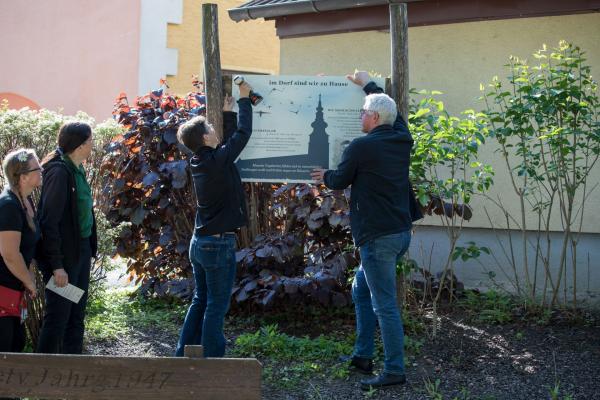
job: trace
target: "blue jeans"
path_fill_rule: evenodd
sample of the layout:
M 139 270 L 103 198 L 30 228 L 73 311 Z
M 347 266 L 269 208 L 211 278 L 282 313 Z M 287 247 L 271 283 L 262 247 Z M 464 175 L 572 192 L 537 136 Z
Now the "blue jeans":
M 189 256 L 193 269 L 196 284 L 194 296 L 186 316 L 176 351 L 176 356 L 183 357 L 185 345 L 202 345 L 204 357 L 223 357 L 225 350 L 225 338 L 223 332 L 224 318 L 229 308 L 232 289 L 236 271 L 235 248 L 235 234 L 223 234 L 222 237 L 204 236 L 193 235 L 190 245 Z
M 404 341 L 403 326 L 399 309 L 397 305 L 396 284 L 396 263 L 408 249 L 411 238 L 410 230 L 400 233 L 383 236 L 369 241 L 360 247 L 361 263 L 353 282 L 352 289 L 352 296 L 355 304 L 357 336 L 353 356 L 372 359 L 374 351 L 374 338 L 377 321 L 379 324 L 385 353 L 384 366 L 384 372 L 392 374 L 404 374 Z

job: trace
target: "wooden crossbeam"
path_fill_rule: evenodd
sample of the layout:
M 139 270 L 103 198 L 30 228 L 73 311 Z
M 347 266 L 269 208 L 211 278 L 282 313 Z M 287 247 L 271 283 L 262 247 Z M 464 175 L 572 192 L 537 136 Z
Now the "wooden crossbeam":
M 0 397 L 39 397 L 47 399 L 129 399 L 170 399 L 244 399 L 253 400 L 261 398 L 261 364 L 255 359 L 171 357 L 155 358 L 101 356 L 81 355 L 62 355 L 11 353 L 0 353 Z M 201 355 L 201 349 L 186 349 L 186 355 Z

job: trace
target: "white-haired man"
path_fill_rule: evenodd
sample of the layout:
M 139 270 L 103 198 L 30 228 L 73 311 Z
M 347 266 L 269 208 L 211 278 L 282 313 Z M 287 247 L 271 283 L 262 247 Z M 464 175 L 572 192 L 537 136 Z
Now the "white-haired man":
M 413 141 L 406 124 L 397 111 L 396 103 L 373 82 L 369 82 L 369 74 L 362 70 L 347 78 L 362 87 L 367 95 L 360 115 L 363 132 L 368 135 L 353 140 L 344 151 L 341 162 L 335 170 L 316 169 L 310 174 L 316 184 L 324 183 L 330 189 L 343 189 L 352 184 L 350 207 L 351 228 L 354 241 L 360 252 L 361 263 L 352 284 L 352 296 L 355 304 L 357 336 L 350 365 L 361 372 L 371 373 L 373 369 L 374 337 L 377 322 L 379 323 L 385 355 L 383 372 L 378 376 L 361 381 L 361 388 L 366 389 L 405 383 L 403 344 L 403 327 L 396 297 L 396 263 L 409 247 L 411 236 L 412 221 L 421 217 L 409 183 L 410 153 Z

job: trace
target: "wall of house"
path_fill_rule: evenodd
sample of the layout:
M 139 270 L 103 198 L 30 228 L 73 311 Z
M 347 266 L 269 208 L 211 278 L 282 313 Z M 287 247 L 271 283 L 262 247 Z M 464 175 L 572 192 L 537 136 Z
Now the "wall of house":
M 584 48 L 593 76 L 600 76 L 600 13 L 585 14 L 461 23 L 409 28 L 409 62 L 410 86 L 417 89 L 440 90 L 447 109 L 454 116 L 467 109 L 483 110 L 484 106 L 480 99 L 480 83 L 489 83 L 495 74 L 502 78 L 507 74 L 503 66 L 511 54 L 534 61 L 531 55 L 545 44 L 556 47 L 562 38 Z M 372 31 L 285 39 L 281 41 L 281 74 L 297 74 L 312 75 L 320 73 L 335 75 L 343 75 L 357 68 L 376 72 L 386 76 L 390 74 L 390 40 L 388 31 Z M 476 198 L 473 203 L 475 217 L 466 223 L 460 239 L 460 246 L 471 240 L 479 245 L 489 247 L 499 262 L 484 253 L 480 258 L 481 263 L 474 261 L 456 263 L 456 276 L 468 286 L 487 286 L 491 284 L 488 272 L 495 274 L 497 282 L 511 290 L 510 277 L 505 276 L 503 270 L 511 271 L 503 252 L 510 240 L 508 231 L 493 231 L 484 210 L 489 212 L 494 228 L 506 228 L 504 215 L 491 202 Z M 598 271 L 600 232 L 600 186 L 588 197 L 583 224 L 583 232 L 578 247 L 578 262 L 574 270 L 569 261 L 566 276 L 567 288 L 577 282 L 578 295 L 598 305 L 600 296 L 600 277 Z M 448 237 L 438 218 L 426 217 L 417 229 L 411 247 L 411 254 L 420 264 L 437 272 L 443 268 L 448 254 Z M 519 218 L 518 199 L 511 186 L 509 176 L 493 144 L 489 143 L 482 151 L 481 161 L 492 163 L 497 172 L 494 187 L 490 194 L 494 199 L 500 199 L 514 217 Z M 555 266 L 561 246 L 563 227 L 559 217 L 556 213 L 551 221 L 552 259 Z M 517 232 L 512 231 L 516 263 L 522 280 L 524 272 L 523 252 Z M 588 189 L 593 188 L 600 180 L 600 165 L 596 167 Z M 532 226 L 536 223 L 533 213 L 527 213 L 528 226 Z M 530 264 L 536 259 L 530 247 L 528 255 Z M 555 280 L 558 270 L 551 268 Z M 537 284 L 541 285 L 539 272 Z
M 586 14 L 462 23 L 416 27 L 409 28 L 409 70 L 410 88 L 442 91 L 441 99 L 450 113 L 456 115 L 467 109 L 481 110 L 485 105 L 478 99 L 481 95 L 480 83 L 489 83 L 494 75 L 504 77 L 507 73 L 503 66 L 511 55 L 532 59 L 531 55 L 545 43 L 552 48 L 563 38 L 587 50 L 587 61 L 592 67 L 592 76 L 600 75 L 600 47 L 597 42 L 600 35 L 600 13 Z M 390 40 L 388 31 L 370 31 L 285 39 L 281 40 L 281 74 L 288 75 L 324 73 L 334 75 L 343 75 L 357 68 L 376 72 L 388 77 L 390 73 Z M 518 216 L 518 199 L 513 190 L 503 162 L 491 144 L 483 149 L 482 161 L 491 163 L 497 172 L 494 187 L 490 194 L 495 200 L 499 197 L 510 212 Z M 494 224 L 501 224 L 505 219 L 497 208 L 477 197 L 473 203 L 475 210 L 473 219 L 468 223 L 468 227 L 490 227 L 489 221 L 483 209 L 487 208 Z M 593 201 L 593 196 L 588 200 L 583 227 L 584 232 L 600 233 L 600 201 Z M 552 229 L 559 231 L 564 229 L 557 213 L 551 221 Z M 590 188 L 600 181 L 600 164 L 594 173 Z M 528 226 L 536 223 L 535 215 L 528 213 Z M 427 224 L 440 225 L 436 218 L 428 218 Z M 600 188 L 596 188 L 596 198 L 600 198 Z
M 468 247 L 470 242 L 475 242 L 479 246 L 485 246 L 490 250 L 490 254 L 482 253 L 479 258 L 466 261 L 458 260 L 454 264 L 454 273 L 458 280 L 470 288 L 488 289 L 492 288 L 517 293 L 517 284 L 523 293 L 527 293 L 526 276 L 523 259 L 522 243 L 520 239 L 520 232 L 499 230 L 464 228 L 457 246 Z M 568 302 L 573 299 L 573 293 L 577 292 L 577 299 L 590 307 L 600 308 L 600 269 L 597 261 L 600 257 L 600 234 L 581 234 L 577 248 L 577 262 L 574 269 L 571 260 L 571 252 L 567 252 L 567 265 L 562 275 L 559 300 L 563 303 L 565 296 Z M 428 226 L 418 226 L 413 235 L 408 255 L 417 262 L 418 266 L 435 274 L 442 271 L 448 256 L 450 247 L 448 237 L 443 228 Z M 535 250 L 529 245 L 528 255 L 528 272 L 531 286 L 536 286 L 536 296 L 540 298 L 547 284 L 547 300 L 551 294 L 551 284 L 545 281 L 546 274 L 544 264 L 540 258 L 536 258 Z M 559 273 L 558 262 L 562 248 L 562 236 L 560 232 L 552 232 L 549 237 L 551 242 L 550 261 L 548 265 L 552 282 L 557 285 Z M 544 236 L 541 249 L 542 255 L 547 256 Z M 535 234 L 528 234 L 528 240 L 534 244 L 536 240 Z M 514 254 L 516 273 L 512 266 L 512 254 Z M 513 246 L 511 255 L 511 240 Z M 563 292 L 566 286 L 566 296 Z
M 279 67 L 279 40 L 275 33 L 275 26 L 273 21 L 255 20 L 248 22 L 236 23 L 229 18 L 227 10 L 241 5 L 245 1 L 237 0 L 223 0 L 218 2 L 221 63 L 222 69 L 272 74 L 278 73 Z M 192 75 L 203 76 L 202 35 L 202 4 L 212 2 L 201 0 L 183 0 L 183 19 L 181 25 L 169 24 L 168 33 L 168 47 L 178 49 L 178 68 L 176 74 L 168 77 L 168 82 L 173 92 L 183 94 L 188 92 L 192 89 L 191 82 Z
M 47 0 L 43 1 L 0 1 L 0 72 L 0 92 L 9 92 L 28 99 L 41 107 L 73 114 L 81 110 L 100 120 L 111 116 L 113 100 L 120 91 L 135 93 L 137 89 L 140 7 L 139 1 L 104 0 L 99 2 L 94 0 Z

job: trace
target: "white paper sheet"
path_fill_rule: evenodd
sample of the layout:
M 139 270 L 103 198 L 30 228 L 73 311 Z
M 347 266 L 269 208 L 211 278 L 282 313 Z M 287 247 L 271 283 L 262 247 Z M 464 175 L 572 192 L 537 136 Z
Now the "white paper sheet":
M 51 277 L 47 284 L 46 288 L 73 302 L 77 304 L 80 300 L 83 295 L 85 291 L 69 283 L 66 287 L 59 287 L 55 285 L 54 277 Z

